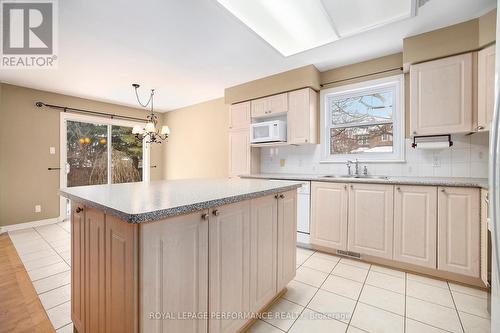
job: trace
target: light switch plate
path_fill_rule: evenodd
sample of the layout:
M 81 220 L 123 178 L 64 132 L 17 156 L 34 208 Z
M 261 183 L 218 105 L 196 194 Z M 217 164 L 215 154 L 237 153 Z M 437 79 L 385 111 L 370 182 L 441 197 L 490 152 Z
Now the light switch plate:
M 280 167 L 284 167 L 285 165 L 285 161 L 287 160 L 283 159 L 280 159 Z
M 50 146 L 49 151 L 51 155 L 55 155 L 56 154 L 56 150 L 55 147 L 51 147 Z
M 35 205 L 35 213 L 40 213 L 41 211 L 41 205 Z

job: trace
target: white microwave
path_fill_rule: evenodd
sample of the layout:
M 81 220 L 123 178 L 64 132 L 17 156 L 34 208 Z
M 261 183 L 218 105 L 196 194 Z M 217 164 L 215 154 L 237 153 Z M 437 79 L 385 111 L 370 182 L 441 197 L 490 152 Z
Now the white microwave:
M 286 122 L 282 120 L 274 120 L 270 121 L 255 123 L 251 123 L 251 143 L 277 142 L 287 142 L 287 129 Z

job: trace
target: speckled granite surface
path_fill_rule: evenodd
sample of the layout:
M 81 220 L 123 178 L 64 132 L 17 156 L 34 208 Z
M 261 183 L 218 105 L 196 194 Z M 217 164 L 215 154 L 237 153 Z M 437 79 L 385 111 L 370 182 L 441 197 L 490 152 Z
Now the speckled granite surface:
M 173 216 L 231 203 L 262 196 L 294 189 L 301 186 L 300 182 L 284 181 L 274 181 L 254 179 L 197 179 L 195 180 L 155 181 L 147 183 L 133 183 L 74 187 L 61 189 L 60 194 L 67 198 L 104 211 L 130 223 L 138 223 L 158 220 Z
M 390 176 L 386 179 L 354 178 L 335 178 L 325 177 L 325 175 L 290 174 L 282 174 L 276 173 L 274 174 L 268 173 L 260 174 L 242 175 L 243 178 L 266 179 L 275 179 L 303 181 L 320 181 L 348 183 L 351 182 L 365 183 L 384 184 L 417 185 L 443 186 L 464 187 L 469 187 L 488 188 L 488 180 L 484 178 L 437 177 L 416 177 Z

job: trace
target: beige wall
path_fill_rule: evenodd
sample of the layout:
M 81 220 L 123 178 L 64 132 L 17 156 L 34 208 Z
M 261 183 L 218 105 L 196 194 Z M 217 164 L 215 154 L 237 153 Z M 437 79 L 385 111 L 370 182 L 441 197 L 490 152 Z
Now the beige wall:
M 146 113 L 142 110 L 68 96 L 37 90 L 5 84 L 0 84 L 0 226 L 59 217 L 59 171 L 47 171 L 47 167 L 58 167 L 60 155 L 60 121 L 59 112 L 55 110 L 38 108 L 34 105 L 37 100 L 47 103 L 68 106 L 144 118 Z M 154 146 L 151 152 L 151 164 L 158 167 L 151 169 L 151 180 L 159 179 L 163 176 L 162 163 L 162 146 Z M 33 207 L 39 203 L 42 207 L 42 213 L 35 213 Z M 56 155 L 50 155 L 48 151 L 51 146 L 56 148 Z
M 164 123 L 170 127 L 171 133 L 169 140 L 163 147 L 164 155 L 164 179 L 196 178 L 207 178 L 228 177 L 228 120 L 229 112 L 223 98 L 213 100 L 168 112 L 164 114 Z

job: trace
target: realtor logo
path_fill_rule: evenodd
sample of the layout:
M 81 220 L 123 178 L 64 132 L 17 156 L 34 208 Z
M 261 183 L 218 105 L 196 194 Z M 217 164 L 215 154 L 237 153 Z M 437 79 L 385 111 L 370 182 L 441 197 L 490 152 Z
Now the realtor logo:
M 0 0 L 1 6 L 2 28 L 2 55 L 1 68 L 55 68 L 57 57 L 55 54 L 56 12 L 56 2 L 51 0 L 26 2 L 7 0 Z

